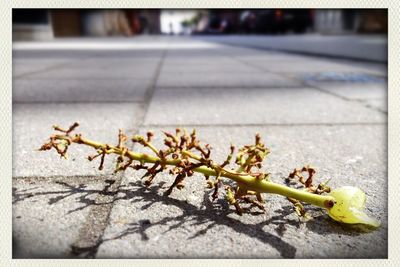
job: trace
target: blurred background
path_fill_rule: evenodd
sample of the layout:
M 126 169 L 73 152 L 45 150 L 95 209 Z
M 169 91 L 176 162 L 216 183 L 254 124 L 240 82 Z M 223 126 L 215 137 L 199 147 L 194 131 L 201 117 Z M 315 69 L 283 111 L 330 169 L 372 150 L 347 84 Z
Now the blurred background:
M 195 10 L 164 10 L 154 9 L 144 10 L 124 9 L 118 10 L 80 9 L 60 10 L 30 9 L 13 9 L 13 39 L 18 40 L 46 40 L 61 37 L 96 36 L 131 36 L 145 34 L 189 35 L 206 34 L 288 34 L 292 33 L 351 34 L 387 33 L 387 10 L 355 9 L 336 9 L 332 10 L 320 9 L 251 9 L 245 10 L 239 9 Z

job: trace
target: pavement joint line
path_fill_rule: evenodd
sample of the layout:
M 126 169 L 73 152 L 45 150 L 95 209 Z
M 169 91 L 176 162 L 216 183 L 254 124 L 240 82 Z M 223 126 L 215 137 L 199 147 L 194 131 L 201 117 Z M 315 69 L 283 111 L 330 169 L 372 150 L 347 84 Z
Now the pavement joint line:
M 113 207 L 115 198 L 118 193 L 118 189 L 126 173 L 122 171 L 116 174 L 93 176 L 114 181 L 110 184 L 105 186 L 103 190 L 107 189 L 106 194 L 97 196 L 95 200 L 96 205 L 91 208 L 88 215 L 86 216 L 86 220 L 82 227 L 80 228 L 78 238 L 71 244 L 71 257 L 80 258 L 95 258 L 98 249 L 102 242 L 104 232 L 109 223 L 109 217 Z M 140 128 L 138 127 L 132 129 L 133 135 L 139 132 Z M 127 147 L 132 150 L 135 144 L 131 144 Z
M 266 73 L 272 73 L 271 71 L 267 70 L 264 69 L 257 65 L 254 65 L 250 63 L 247 61 L 241 60 L 240 58 L 233 56 L 228 55 L 225 51 L 222 51 L 221 54 L 222 56 L 238 62 L 246 66 L 248 66 L 263 72 Z
M 373 110 L 380 112 L 381 112 L 386 115 L 388 115 L 388 111 L 380 109 L 380 108 L 369 105 L 367 102 L 363 102 L 362 100 L 357 100 L 363 105 L 367 108 Z M 388 102 L 389 101 L 385 102 L 388 103 Z
M 56 78 L 52 77 L 26 77 L 28 78 L 22 77 L 18 77 L 14 76 L 13 78 L 16 78 L 20 80 L 31 80 L 29 81 L 36 80 L 52 81 L 67 80 L 79 80 L 77 81 L 94 80 L 98 81 L 107 80 L 112 80 L 110 81 L 123 80 L 130 81 L 130 80 L 134 81 L 136 80 L 147 81 L 152 79 L 150 78 L 132 78 L 132 76 L 129 76 L 117 78 L 97 77 L 60 77 Z
M 309 88 L 326 94 L 329 95 L 336 97 L 347 102 L 358 103 L 369 109 L 382 113 L 387 115 L 388 113 L 378 108 L 374 108 L 367 105 L 362 101 L 364 100 L 356 99 L 351 99 L 341 95 L 339 95 L 327 90 L 325 90 L 321 88 L 316 85 L 308 84 Z
M 242 60 L 236 57 L 231 57 L 235 60 L 245 65 L 250 66 L 264 72 L 265 73 L 269 73 L 284 77 L 294 82 L 300 82 L 301 85 L 305 85 L 304 81 L 296 77 L 291 76 L 282 74 L 278 72 L 270 71 L 272 70 L 267 70 L 263 68 L 258 65 L 255 65 L 248 62 L 249 61 Z M 225 55 L 225 56 L 231 58 L 227 55 Z M 303 86 L 306 87 L 308 86 Z M 286 87 L 288 87 L 287 85 Z M 298 85 L 297 87 L 299 87 Z
M 73 64 L 77 62 L 85 60 L 85 58 L 79 58 L 81 59 L 71 61 L 69 62 L 60 63 L 52 66 L 47 67 L 47 68 L 35 71 L 24 73 L 20 75 L 13 76 L 13 80 L 14 78 L 18 79 L 22 78 L 24 79 L 33 75 L 46 72 L 50 70 L 57 69 Z M 15 57 L 14 55 L 13 58 Z M 13 62 L 12 64 L 14 64 Z
M 96 197 L 95 203 L 105 203 L 102 205 L 95 205 L 90 211 L 86 218 L 86 221 L 79 231 L 79 237 L 71 246 L 70 256 L 77 258 L 96 258 L 97 251 L 103 242 L 103 238 L 105 230 L 109 224 L 110 220 L 110 215 L 119 191 L 119 188 L 125 175 L 123 170 L 121 173 L 116 175 L 116 178 L 112 184 L 107 189 L 107 194 Z M 130 150 L 134 150 L 135 146 L 140 146 L 137 144 L 133 144 L 130 146 Z M 140 129 L 138 127 L 136 133 L 138 133 Z M 102 215 L 100 220 L 98 215 Z
M 341 126 L 355 126 L 353 127 L 362 126 L 378 126 L 387 125 L 387 122 L 366 122 L 362 123 L 358 122 L 353 122 L 355 123 L 349 122 L 350 123 L 344 123 L 285 123 L 281 124 L 277 123 L 260 123 L 238 124 L 146 124 L 142 127 L 150 128 L 154 128 L 177 127 L 182 127 L 186 128 L 193 127 L 200 127 L 204 128 L 211 127 L 217 127 L 221 128 L 224 127 L 228 128 L 239 127 L 282 127 L 305 126 L 324 126 L 328 127 Z
M 50 101 L 52 102 L 46 101 L 31 101 L 33 102 L 25 101 L 13 101 L 13 104 L 32 104 L 32 105 L 36 104 L 40 105 L 47 104 L 66 104 L 70 105 L 79 104 L 142 104 L 146 104 L 146 102 L 144 101 L 135 100 L 129 101 L 107 101 L 109 100 L 104 101 L 100 101 L 96 100 L 97 101 Z
M 69 180 L 73 179 L 82 182 L 87 181 L 96 182 L 109 180 L 109 183 L 103 187 L 104 194 L 98 194 L 95 199 L 96 205 L 91 206 L 90 210 L 84 222 L 79 231 L 78 237 L 71 245 L 71 249 L 70 256 L 75 258 L 80 257 L 93 258 L 97 252 L 97 248 L 101 243 L 105 228 L 107 227 L 111 210 L 120 185 L 124 176 L 124 172 L 116 174 L 89 175 L 77 176 L 78 175 L 65 176 L 61 175 L 45 177 L 47 176 L 21 176 L 13 177 L 13 180 L 40 180 L 53 182 Z
M 109 187 L 109 191 L 113 194 L 104 196 L 100 195 L 96 198 L 96 203 L 106 203 L 108 204 L 94 206 L 90 211 L 85 223 L 80 230 L 79 238 L 75 241 L 71 247 L 73 256 L 89 258 L 95 258 L 98 249 L 102 242 L 104 232 L 109 223 L 109 218 L 114 202 L 115 197 L 118 193 L 118 188 L 120 185 L 124 176 L 124 171 L 121 175 L 117 175 L 115 182 Z M 133 134 L 138 133 L 141 126 L 144 123 L 145 115 L 148 109 L 150 101 L 154 93 L 156 84 L 165 55 L 165 49 L 157 68 L 155 75 L 152 80 L 152 82 L 146 92 L 146 99 L 144 103 L 145 107 L 144 106 L 145 111 L 143 116 L 139 119 L 141 121 Z M 129 146 L 133 149 L 134 145 Z M 98 218 L 100 214 L 102 218 Z
M 346 98 L 351 102 L 355 102 L 360 104 L 364 106 L 369 109 L 380 112 L 387 115 L 388 113 L 388 112 L 379 108 L 371 106 L 365 101 L 367 100 L 361 99 L 354 99 Z M 381 98 L 373 98 L 371 99 L 367 99 L 370 100 L 384 100 Z M 388 99 L 384 99 L 386 100 L 386 104 Z M 323 90 L 325 89 L 320 89 Z
M 144 111 L 142 117 L 143 118 L 140 118 L 141 122 L 139 123 L 139 127 L 143 126 L 150 106 L 151 101 L 157 88 L 157 82 L 161 73 L 164 62 L 168 52 L 168 49 L 169 43 L 167 43 L 167 48 L 164 49 L 157 66 L 156 69 L 155 73 L 152 79 L 150 84 L 147 89 L 145 95 L 144 106 L 145 104 Z
M 299 85 L 273 85 L 275 86 L 269 85 L 265 85 L 267 86 L 241 86 L 243 87 L 235 86 L 157 86 L 156 88 L 160 90 L 179 89 L 185 89 L 189 90 L 194 89 L 198 90 L 207 89 L 261 89 L 259 90 L 266 89 L 286 89 L 284 88 L 291 89 L 304 89 L 308 88 L 307 86 Z
M 97 252 L 98 247 L 102 242 L 102 238 L 105 230 L 109 222 L 109 218 L 114 202 L 115 197 L 118 193 L 118 189 L 122 181 L 125 172 L 113 176 L 114 179 L 109 179 L 113 184 L 104 187 L 105 194 L 98 194 L 95 200 L 96 205 L 92 206 L 87 216 L 84 224 L 80 228 L 77 240 L 71 245 L 71 256 L 90 258 L 94 258 Z

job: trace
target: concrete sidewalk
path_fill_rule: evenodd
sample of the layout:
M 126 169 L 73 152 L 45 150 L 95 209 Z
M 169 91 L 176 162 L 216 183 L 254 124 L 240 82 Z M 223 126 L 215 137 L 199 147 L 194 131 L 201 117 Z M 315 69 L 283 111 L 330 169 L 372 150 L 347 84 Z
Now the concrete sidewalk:
M 239 35 L 219 36 L 199 36 L 199 39 L 202 40 L 236 46 L 287 52 L 329 57 L 386 63 L 388 54 L 388 42 L 387 35 L 330 35 L 308 34 L 302 35 L 285 35 L 281 36 L 261 35 L 250 35 L 245 38 Z
M 16 258 L 328 258 L 387 258 L 387 78 L 386 65 L 320 58 L 222 45 L 188 38 L 154 37 L 140 37 L 131 39 L 89 40 L 85 42 L 99 44 L 98 48 L 68 49 L 61 40 L 56 48 L 45 47 L 32 49 L 28 46 L 15 48 L 13 58 L 13 253 Z M 373 232 L 336 223 L 320 209 L 307 206 L 313 219 L 307 222 L 300 222 L 287 199 L 274 195 L 267 195 L 266 213 L 260 213 L 255 207 L 245 206 L 248 212 L 239 217 L 221 195 L 215 202 L 211 201 L 211 191 L 205 188 L 204 176 L 193 175 L 182 191 L 176 190 L 168 197 L 162 195 L 175 177 L 167 173 L 158 175 L 149 190 L 142 186 L 141 172 L 128 171 L 117 175 L 113 174 L 114 163 L 109 158 L 103 171 L 98 170 L 97 162 L 90 162 L 85 158 L 96 151 L 76 145 L 69 148 L 69 160 L 60 159 L 55 152 L 35 152 L 51 134 L 53 124 L 67 127 L 76 121 L 80 122 L 79 132 L 90 139 L 116 144 L 118 129 L 123 128 L 130 135 L 155 130 L 155 146 L 162 147 L 161 131 L 183 127 L 189 130 L 196 128 L 200 140 L 213 146 L 212 157 L 221 162 L 225 159 L 231 142 L 239 146 L 252 143 L 255 133 L 260 133 L 271 151 L 263 167 L 272 174 L 272 180 L 283 184 L 286 176 L 295 168 L 310 164 L 317 168 L 316 181 L 321 182 L 331 178 L 330 187 L 335 188 L 346 185 L 359 186 L 367 195 L 366 212 L 382 221 L 381 227 Z M 98 49 L 111 43 L 115 49 Z M 140 146 L 130 146 L 136 150 L 141 150 Z

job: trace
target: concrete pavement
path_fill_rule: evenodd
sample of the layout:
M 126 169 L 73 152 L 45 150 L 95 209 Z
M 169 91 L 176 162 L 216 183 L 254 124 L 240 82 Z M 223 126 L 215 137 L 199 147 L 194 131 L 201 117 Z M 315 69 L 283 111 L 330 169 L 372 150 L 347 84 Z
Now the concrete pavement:
M 200 36 L 198 39 L 242 47 L 244 46 L 252 48 L 291 52 L 337 58 L 360 60 L 378 62 L 387 62 L 387 35 L 330 35 L 308 34 L 302 35 L 285 35 L 281 36 L 259 35 L 251 35 L 244 38 L 240 35 L 218 36 Z
M 139 37 L 131 39 L 87 40 L 88 46 L 81 50 L 71 47 L 75 40 L 65 40 L 69 47 L 63 48 L 63 42 L 47 47 L 31 49 L 27 46 L 13 50 L 13 253 L 16 258 L 345 258 L 387 258 L 387 74 L 385 65 L 345 60 L 328 59 L 221 45 L 188 38 L 154 37 Z M 154 186 L 146 190 L 141 184 L 142 171 L 129 171 L 116 175 L 112 173 L 114 162 L 109 158 L 104 171 L 98 171 L 96 163 L 85 159 L 93 150 L 78 145 L 70 147 L 69 160 L 62 160 L 53 152 L 35 152 L 51 133 L 52 124 L 67 126 L 75 121 L 80 121 L 79 132 L 92 139 L 116 144 L 118 128 L 124 128 L 128 134 L 144 133 L 151 128 L 156 134 L 154 144 L 162 146 L 161 131 L 184 127 L 189 130 L 195 127 L 201 140 L 212 145 L 212 157 L 221 162 L 225 159 L 231 142 L 239 146 L 253 142 L 254 134 L 260 132 L 271 152 L 263 166 L 279 184 L 296 167 L 311 164 L 317 168 L 317 180 L 321 182 L 331 178 L 331 188 L 347 185 L 357 186 L 367 193 L 366 212 L 382 221 L 381 227 L 374 232 L 333 222 L 321 209 L 307 206 L 314 218 L 304 224 L 293 214 L 291 204 L 281 196 L 267 195 L 266 214 L 246 205 L 248 212 L 239 217 L 221 195 L 214 203 L 201 175 L 193 175 L 182 191 L 176 190 L 168 197 L 162 195 L 174 177 L 166 173 L 156 176 Z M 103 50 L 107 43 L 116 49 Z M 91 43 L 99 43 L 100 48 L 94 49 Z M 136 150 L 144 150 L 138 146 L 130 146 Z

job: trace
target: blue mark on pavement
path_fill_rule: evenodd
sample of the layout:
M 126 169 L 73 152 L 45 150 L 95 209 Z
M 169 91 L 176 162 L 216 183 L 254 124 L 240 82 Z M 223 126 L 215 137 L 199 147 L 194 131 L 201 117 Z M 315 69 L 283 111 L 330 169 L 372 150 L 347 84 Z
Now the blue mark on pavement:
M 386 82 L 386 78 L 367 74 L 357 73 L 347 73 L 327 72 L 323 72 L 321 73 L 307 74 L 303 76 L 304 81 L 313 82 L 342 82 L 363 83 L 381 83 Z

